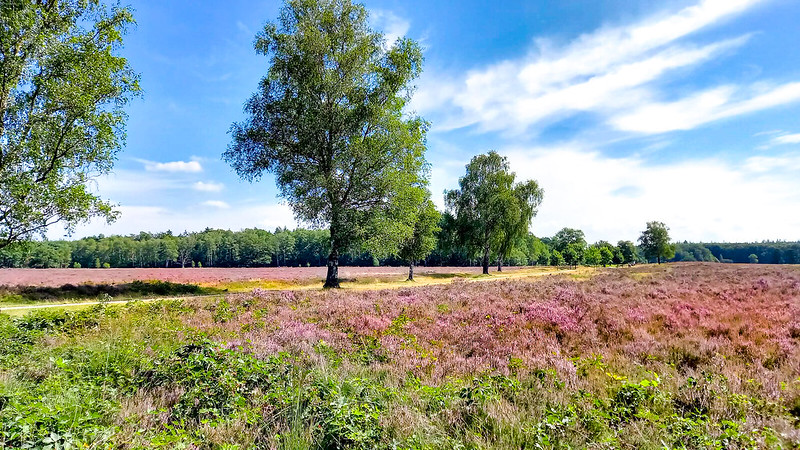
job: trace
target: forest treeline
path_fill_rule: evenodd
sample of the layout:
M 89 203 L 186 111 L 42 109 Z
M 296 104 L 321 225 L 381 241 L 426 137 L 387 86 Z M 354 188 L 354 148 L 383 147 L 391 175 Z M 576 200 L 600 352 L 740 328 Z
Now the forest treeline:
M 790 264 L 800 264 L 800 242 L 768 241 L 760 243 L 691 243 L 685 242 L 676 244 L 675 257 L 670 261 L 698 261 L 732 263 Z
M 279 228 L 273 231 L 250 229 L 235 232 L 227 230 L 209 229 L 199 232 L 175 235 L 171 232 L 155 233 L 142 232 L 136 235 L 87 237 L 79 240 L 33 241 L 0 250 L 0 267 L 57 268 L 210 267 L 325 266 L 329 250 L 329 230 L 289 229 Z M 539 238 L 530 233 L 518 239 L 508 257 L 502 262 L 506 265 L 613 265 L 647 261 L 641 248 L 630 241 L 619 241 L 616 245 L 603 241 L 588 245 L 581 230 L 566 228 L 552 237 Z M 668 261 L 700 261 L 733 263 L 800 264 L 800 242 L 726 243 L 694 243 L 684 242 L 675 244 L 675 256 Z M 470 254 L 467 249 L 459 245 L 456 232 L 444 216 L 435 249 L 421 263 L 430 266 L 480 266 L 481 255 Z M 404 261 L 396 257 L 377 258 L 367 251 L 351 251 L 342 254 L 341 264 L 362 266 L 379 265 L 405 265 Z

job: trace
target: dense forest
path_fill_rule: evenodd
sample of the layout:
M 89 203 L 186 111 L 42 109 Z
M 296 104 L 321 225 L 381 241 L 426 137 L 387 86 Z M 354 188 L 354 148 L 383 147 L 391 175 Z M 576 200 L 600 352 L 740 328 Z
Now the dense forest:
M 227 230 L 209 229 L 200 232 L 175 235 L 169 231 L 161 233 L 142 233 L 126 236 L 98 236 L 72 240 L 27 242 L 0 250 L 0 267 L 51 268 L 215 267 L 325 266 L 329 250 L 329 234 L 328 230 L 288 229 L 279 228 L 273 231 L 250 229 L 235 232 Z M 518 239 L 508 257 L 502 262 L 506 265 L 615 265 L 647 261 L 641 248 L 630 241 L 620 241 L 616 245 L 603 241 L 588 245 L 581 230 L 566 228 L 552 237 L 538 238 L 530 233 Z M 733 263 L 800 264 L 800 242 L 777 242 L 755 243 L 675 243 L 675 256 L 668 261 L 698 261 Z M 430 266 L 465 266 L 480 265 L 481 254 L 472 254 L 458 243 L 456 232 L 444 216 L 435 249 L 421 263 Z M 355 249 L 344 253 L 341 258 L 343 265 L 405 265 L 397 256 L 377 258 L 368 251 Z
M 760 243 L 691 243 L 685 242 L 676 244 L 675 258 L 671 261 L 699 261 L 733 263 L 789 264 L 800 264 L 800 242 L 767 241 Z

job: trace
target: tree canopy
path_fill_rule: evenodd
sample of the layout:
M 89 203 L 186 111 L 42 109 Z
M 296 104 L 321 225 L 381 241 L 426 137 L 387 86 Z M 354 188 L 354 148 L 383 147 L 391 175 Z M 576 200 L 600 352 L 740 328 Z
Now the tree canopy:
M 338 287 L 338 257 L 344 250 L 364 245 L 376 251 L 395 253 L 398 245 L 413 232 L 413 221 L 408 220 L 415 206 L 423 200 L 426 181 L 425 144 L 428 123 L 419 117 L 409 117 L 403 112 L 412 88 L 411 83 L 421 73 L 422 51 L 415 41 L 402 38 L 387 44 L 381 34 L 369 28 L 367 9 L 348 0 L 290 0 L 282 10 L 277 24 L 267 24 L 255 41 L 256 51 L 271 58 L 269 68 L 257 91 L 246 104 L 247 119 L 231 127 L 232 142 L 223 156 L 241 177 L 253 181 L 266 172 L 275 174 L 281 196 L 287 200 L 298 219 L 319 227 L 328 226 L 330 230 L 330 249 L 326 287 Z
M 414 214 L 413 220 L 414 224 L 413 233 L 406 239 L 401 244 L 399 249 L 398 256 L 409 264 L 409 275 L 408 280 L 413 282 L 413 269 L 416 262 L 426 257 L 435 249 L 437 242 L 436 237 L 436 233 L 440 231 L 439 223 L 441 219 L 441 215 L 429 197 L 419 204 Z
M 638 252 L 634 243 L 630 241 L 626 240 L 620 240 L 617 245 L 618 250 L 619 249 L 621 257 L 621 263 L 626 264 L 631 264 L 637 262 L 638 258 Z
M 61 222 L 69 232 L 79 223 L 98 216 L 113 220 L 116 216 L 111 204 L 99 198 L 87 185 L 92 178 L 110 171 L 117 152 L 123 144 L 126 115 L 122 109 L 139 91 L 138 78 L 123 57 L 117 55 L 125 30 L 133 21 L 131 10 L 120 7 L 107 7 L 97 1 L 74 0 L 52 1 L 29 1 L 17 0 L 0 2 L 0 167 L 0 248 L 44 232 L 52 224 Z
M 647 228 L 644 230 L 639 238 L 639 242 L 641 246 L 646 258 L 651 259 L 655 259 L 660 264 L 662 260 L 673 258 L 675 255 L 675 246 L 670 243 L 669 233 L 669 229 L 664 223 L 656 221 L 647 222 Z
M 511 172 L 507 159 L 496 152 L 491 152 L 473 157 L 466 167 L 466 174 L 459 179 L 459 189 L 445 192 L 447 207 L 454 215 L 462 242 L 475 254 L 482 254 L 483 273 L 487 274 L 492 250 L 500 256 L 508 253 L 514 240 L 522 234 L 526 234 L 543 196 L 543 192 L 534 180 L 515 184 L 515 174 Z

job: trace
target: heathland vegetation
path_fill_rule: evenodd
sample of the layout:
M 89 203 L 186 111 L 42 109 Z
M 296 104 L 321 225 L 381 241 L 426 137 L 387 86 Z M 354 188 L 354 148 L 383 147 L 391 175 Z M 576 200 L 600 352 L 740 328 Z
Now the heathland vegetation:
M 385 291 L 255 291 L 206 299 L 100 306 L 75 312 L 44 310 L 14 320 L 0 315 L 0 446 L 8 448 L 346 448 L 375 449 L 528 448 L 794 448 L 800 440 L 800 386 L 798 382 L 800 273 L 795 267 L 680 264 L 602 270 L 590 278 L 564 275 L 525 280 L 452 284 Z
M 0 266 L 98 268 L 103 270 L 16 271 L 30 273 L 108 274 L 112 267 L 197 267 L 193 270 L 157 270 L 164 273 L 202 276 L 223 267 L 293 266 L 271 273 L 301 271 L 295 266 L 326 266 L 325 288 L 340 288 L 339 264 L 407 265 L 412 280 L 415 265 L 479 265 L 486 274 L 491 264 L 619 267 L 560 271 L 523 269 L 515 279 L 441 272 L 437 286 L 398 282 L 393 290 L 300 289 L 288 282 L 278 287 L 251 278 L 231 292 L 190 284 L 133 280 L 118 286 L 67 285 L 55 290 L 98 296 L 97 305 L 25 305 L 33 312 L 15 317 L 0 313 L 0 447 L 35 449 L 121 448 L 246 449 L 484 449 L 602 448 L 671 449 L 798 448 L 800 444 L 800 270 L 755 263 L 800 263 L 800 243 L 724 244 L 672 244 L 666 224 L 649 221 L 637 241 L 587 243 L 583 231 L 566 227 L 547 239 L 529 233 L 545 190 L 534 180 L 518 180 L 505 158 L 492 150 L 471 159 L 457 189 L 446 191 L 444 212 L 436 211 L 428 185 L 430 166 L 425 157 L 428 122 L 406 110 L 415 81 L 422 69 L 422 46 L 406 37 L 390 43 L 369 27 L 367 9 L 348 0 L 288 0 L 276 23 L 267 24 L 255 41 L 255 50 L 268 58 L 267 71 L 245 107 L 246 119 L 231 126 L 231 142 L 223 157 L 244 180 L 255 181 L 267 172 L 275 176 L 281 195 L 308 229 L 185 232 L 94 237 L 71 241 L 36 240 L 55 222 L 71 228 L 96 216 L 113 221 L 118 213 L 87 186 L 92 177 L 109 172 L 125 138 L 125 104 L 139 92 L 138 76 L 118 54 L 126 27 L 134 20 L 130 9 L 93 0 L 0 1 Z M 9 295 L 34 302 L 49 286 L 22 286 Z M 115 296 L 191 295 L 183 298 L 108 303 Z M 700 263 L 659 264 L 672 261 L 751 262 L 751 266 Z

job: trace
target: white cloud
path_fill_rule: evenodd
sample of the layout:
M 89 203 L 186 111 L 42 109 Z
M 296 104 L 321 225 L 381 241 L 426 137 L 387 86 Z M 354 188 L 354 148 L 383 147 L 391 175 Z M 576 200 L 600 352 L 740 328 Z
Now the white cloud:
M 209 200 L 204 202 L 203 201 L 202 205 L 221 209 L 229 209 L 230 205 L 227 203 L 223 201 L 217 200 Z
M 800 154 L 785 154 L 777 156 L 754 156 L 746 159 L 743 166 L 747 170 L 754 173 L 765 173 L 770 172 L 774 174 L 778 172 L 795 171 L 800 170 Z
M 786 144 L 800 144 L 800 133 L 796 134 L 791 134 L 779 136 L 772 140 L 773 144 L 777 145 Z
M 650 18 L 628 26 L 605 27 L 579 37 L 563 46 L 546 39 L 536 39 L 534 51 L 522 59 L 505 61 L 449 79 L 438 74 L 432 74 L 423 79 L 411 108 L 440 117 L 434 121 L 439 129 L 451 129 L 474 125 L 485 131 L 503 130 L 521 133 L 533 125 L 544 123 L 578 112 L 594 112 L 613 117 L 611 124 L 627 130 L 653 133 L 696 126 L 706 122 L 771 107 L 797 99 L 792 84 L 759 90 L 755 87 L 742 90 L 733 86 L 712 89 L 673 103 L 659 104 L 660 93 L 654 84 L 679 69 L 691 68 L 745 44 L 749 35 L 698 46 L 686 43 L 684 38 L 752 8 L 763 0 L 706 0 L 671 14 Z M 676 114 L 690 110 L 698 101 L 705 110 L 711 109 L 712 115 L 690 120 Z M 634 120 L 631 110 L 648 112 L 649 121 L 664 121 L 663 125 Z M 732 95 L 752 90 L 753 95 Z
M 753 112 L 793 102 L 800 101 L 800 81 L 763 89 L 757 94 L 741 93 L 742 89 L 738 89 L 734 86 L 725 86 L 699 93 L 672 103 L 653 103 L 642 106 L 612 118 L 610 122 L 618 129 L 644 133 L 658 133 L 679 130 L 689 130 L 706 123 Z M 735 100 L 736 94 L 744 99 Z
M 93 182 L 94 186 L 94 192 L 104 198 L 109 198 L 118 201 L 122 198 L 132 196 L 136 197 L 144 195 L 149 195 L 170 190 L 181 190 L 186 188 L 185 183 L 169 174 L 165 173 L 146 172 L 121 169 L 115 169 L 112 173 L 98 178 Z
M 370 10 L 369 22 L 372 27 L 383 32 L 387 46 L 391 46 L 395 43 L 397 39 L 406 36 L 410 28 L 410 23 L 406 20 L 389 11 L 383 10 Z
M 695 241 L 759 241 L 763 239 L 800 239 L 800 214 L 796 214 L 796 205 L 800 203 L 800 181 L 791 169 L 800 167 L 800 154 L 783 156 L 776 159 L 750 159 L 741 164 L 733 164 L 712 158 L 651 166 L 638 157 L 615 158 L 604 156 L 600 153 L 578 150 L 586 146 L 577 144 L 558 148 L 535 148 L 517 147 L 500 152 L 508 157 L 519 180 L 536 179 L 546 192 L 532 231 L 539 236 L 550 236 L 565 226 L 583 229 L 591 242 L 602 239 L 616 242 L 621 239 L 636 240 L 647 221 L 660 220 L 670 226 L 672 239 Z M 766 174 L 763 169 L 769 170 L 775 167 L 787 169 Z
M 192 185 L 193 189 L 203 192 L 221 192 L 224 188 L 224 184 L 220 183 L 212 182 L 205 183 L 207 182 L 198 181 Z
M 141 159 L 136 159 L 136 161 L 142 163 L 147 171 L 164 172 L 180 172 L 193 173 L 202 172 L 203 168 L 200 162 L 195 160 L 189 161 L 158 162 Z

